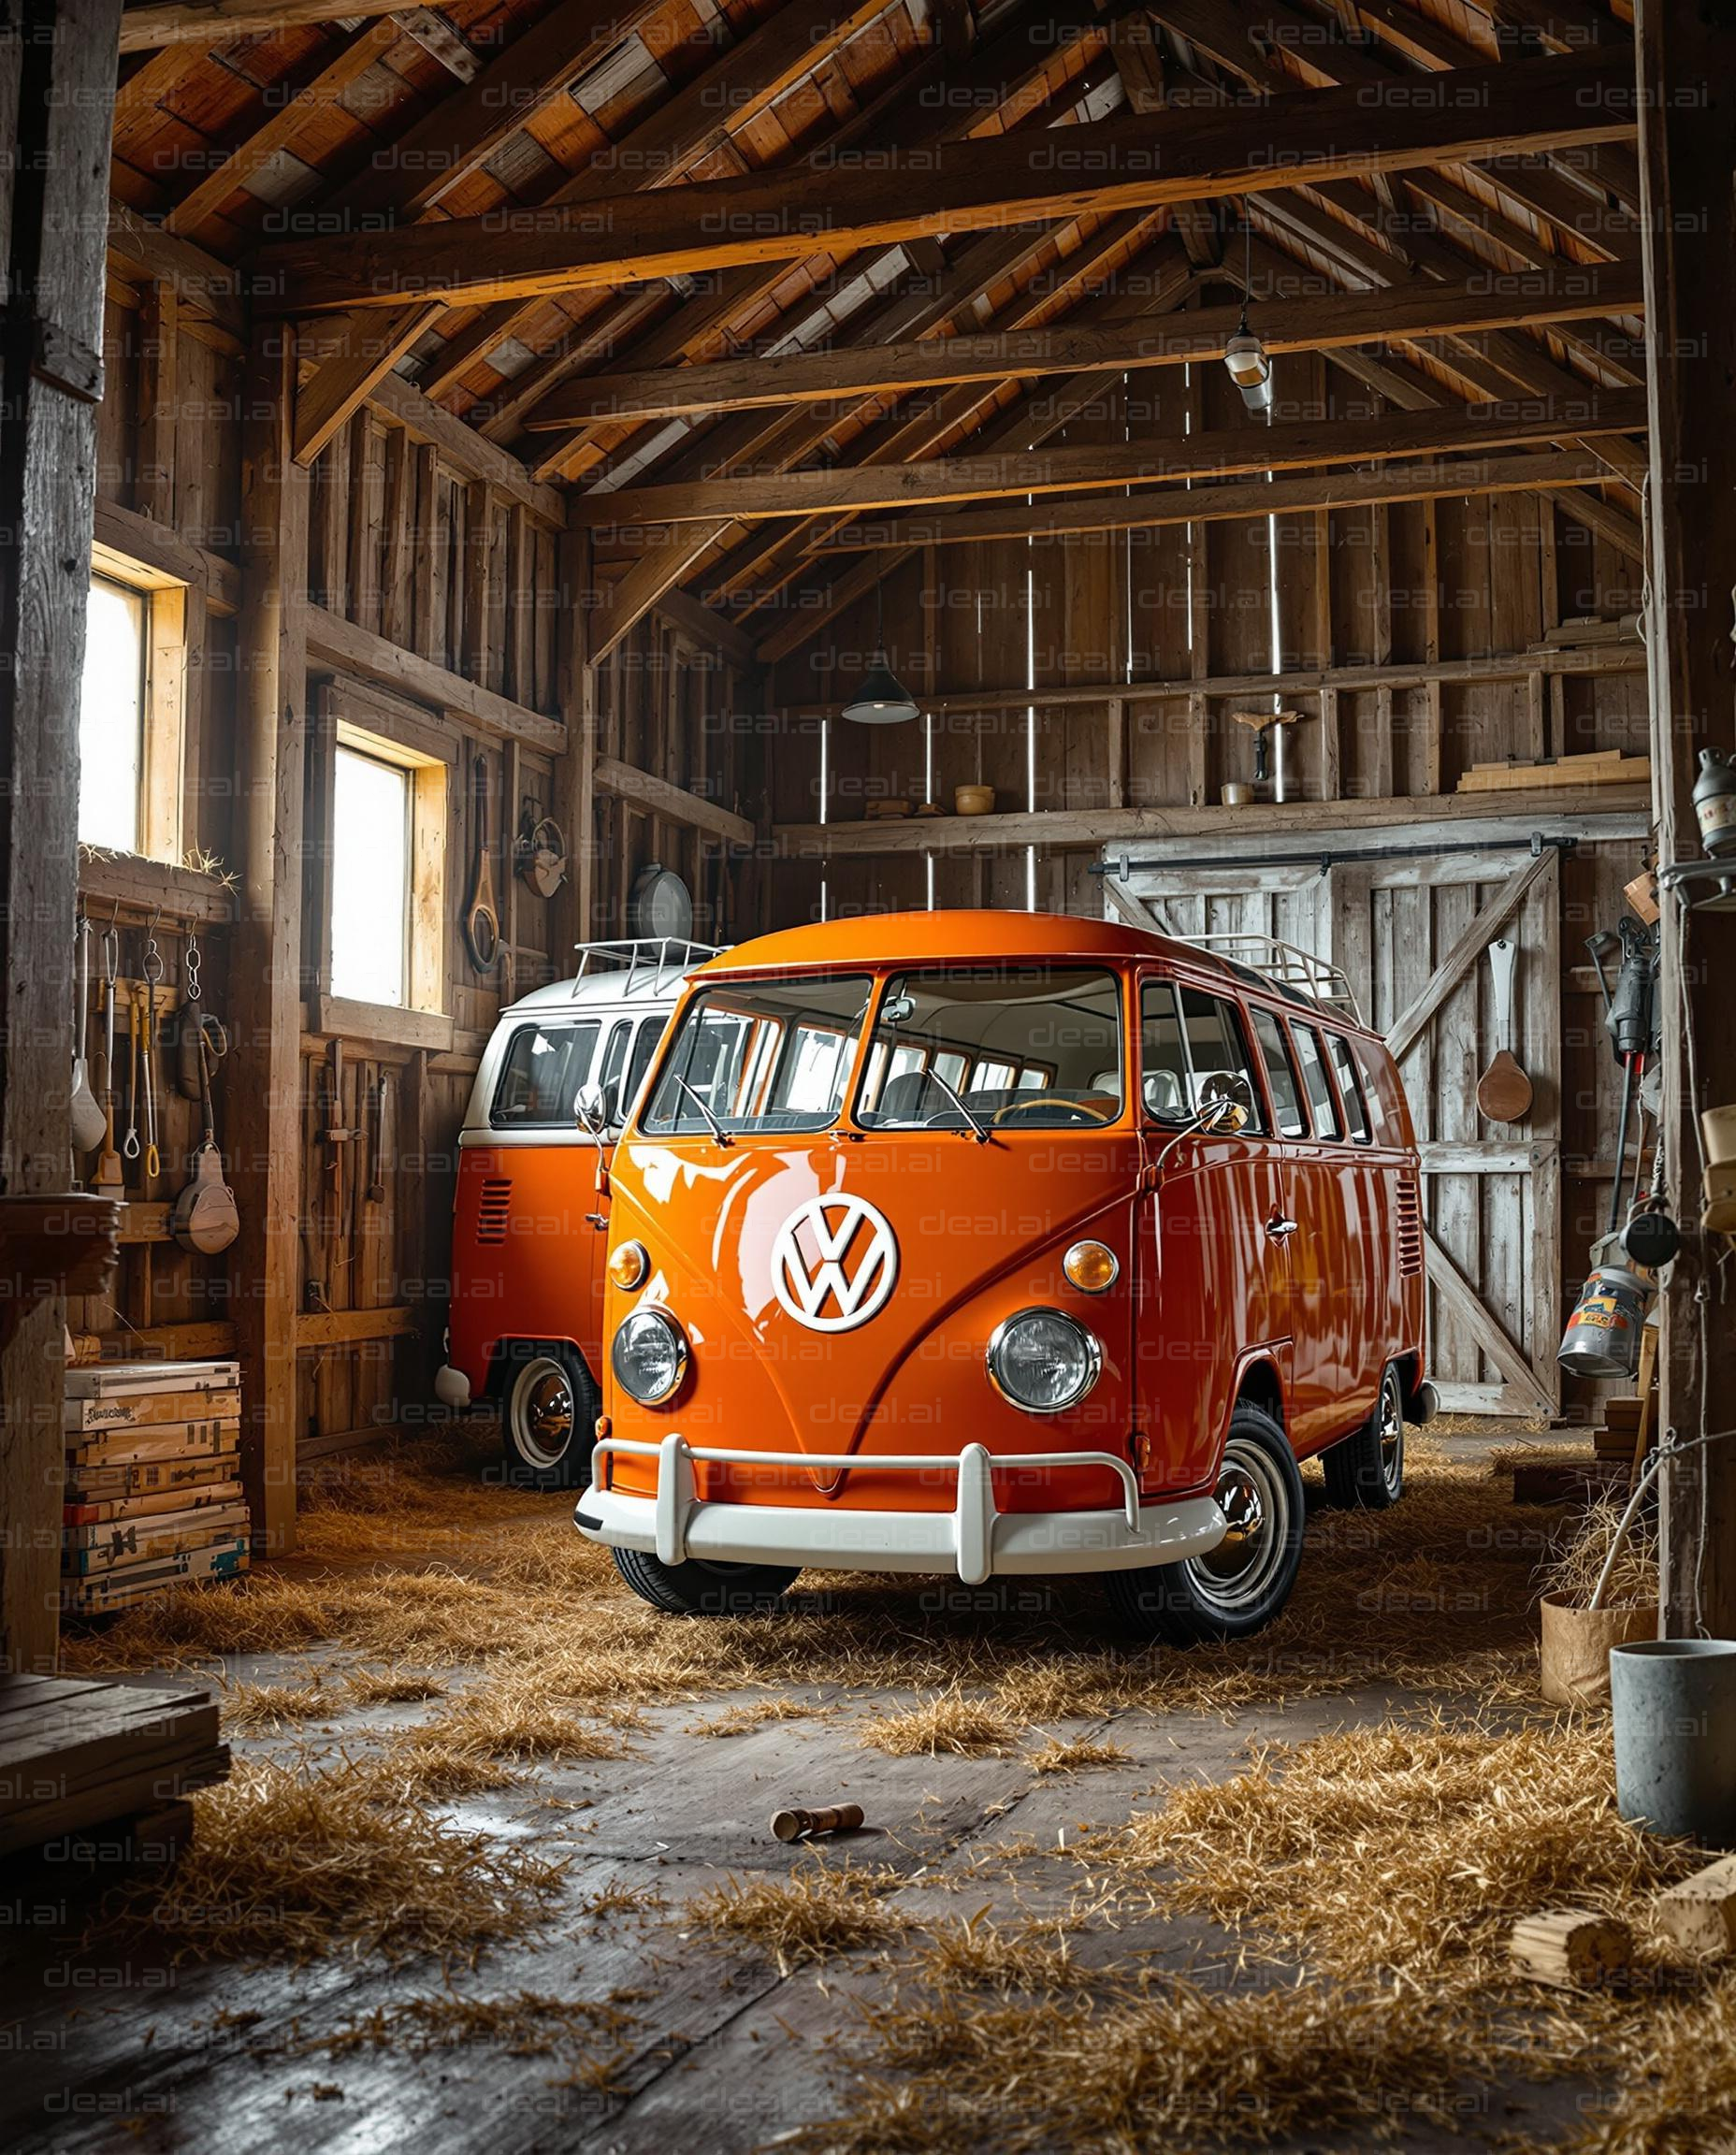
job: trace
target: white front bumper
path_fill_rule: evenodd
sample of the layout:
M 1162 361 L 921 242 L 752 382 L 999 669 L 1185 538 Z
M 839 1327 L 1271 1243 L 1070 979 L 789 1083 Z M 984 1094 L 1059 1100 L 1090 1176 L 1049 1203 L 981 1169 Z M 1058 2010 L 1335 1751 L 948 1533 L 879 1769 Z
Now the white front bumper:
M 957 1454 L 837 1456 L 690 1446 L 676 1434 L 655 1444 L 608 1437 L 599 1439 L 593 1459 L 615 1453 L 657 1458 L 656 1497 L 629 1496 L 593 1484 L 577 1502 L 574 1523 L 588 1540 L 653 1554 L 667 1565 L 697 1559 L 877 1571 L 951 1572 L 976 1585 L 997 1574 L 1102 1571 L 1169 1564 L 1211 1551 L 1226 1532 L 1223 1514 L 1209 1497 L 1143 1506 L 1128 1462 L 1102 1453 L 993 1455 L 975 1442 Z M 957 1473 L 957 1499 L 952 1511 L 881 1511 L 710 1501 L 696 1495 L 693 1462 L 749 1465 L 803 1472 L 822 1468 Z M 991 1471 L 1040 1468 L 1108 1468 L 1121 1479 L 1125 1501 L 1117 1510 L 1003 1513 L 995 1506 Z

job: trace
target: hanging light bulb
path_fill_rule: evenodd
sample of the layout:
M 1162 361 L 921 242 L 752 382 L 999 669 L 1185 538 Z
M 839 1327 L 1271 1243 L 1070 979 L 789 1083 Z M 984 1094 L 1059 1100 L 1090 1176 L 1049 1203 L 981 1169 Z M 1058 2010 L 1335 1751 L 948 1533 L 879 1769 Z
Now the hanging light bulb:
M 883 590 L 876 585 L 876 638 L 874 660 L 850 701 L 844 706 L 841 716 L 846 721 L 868 725 L 887 725 L 914 721 L 919 715 L 919 706 L 888 665 L 883 634 Z
M 1273 402 L 1271 362 L 1258 335 L 1248 328 L 1248 294 L 1251 282 L 1251 226 L 1244 215 L 1244 298 L 1237 330 L 1226 343 L 1224 356 L 1226 367 L 1248 409 L 1257 415 L 1269 414 Z

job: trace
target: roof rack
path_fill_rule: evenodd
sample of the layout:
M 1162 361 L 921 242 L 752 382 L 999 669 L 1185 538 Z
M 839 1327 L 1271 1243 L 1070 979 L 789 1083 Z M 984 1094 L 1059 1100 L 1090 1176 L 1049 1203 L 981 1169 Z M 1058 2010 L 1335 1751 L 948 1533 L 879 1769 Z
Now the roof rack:
M 573 947 L 580 958 L 573 984 L 605 971 L 625 972 L 626 977 L 620 986 L 623 996 L 658 992 L 669 973 L 686 974 L 728 947 L 683 938 L 662 937 L 582 943 Z
M 1252 932 L 1233 932 L 1179 938 L 1194 947 L 1207 949 L 1293 993 L 1339 1012 L 1360 1026 L 1363 1020 L 1356 998 L 1343 969 L 1316 954 L 1274 937 Z

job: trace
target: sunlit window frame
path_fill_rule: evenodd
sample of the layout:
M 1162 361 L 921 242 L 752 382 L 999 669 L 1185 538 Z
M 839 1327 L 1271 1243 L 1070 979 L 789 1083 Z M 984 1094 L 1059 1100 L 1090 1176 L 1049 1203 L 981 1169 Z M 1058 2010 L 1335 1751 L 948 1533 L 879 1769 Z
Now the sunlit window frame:
M 438 1049 L 450 1045 L 454 1025 L 448 1011 L 446 843 L 456 753 L 431 723 L 415 724 L 386 704 L 334 682 L 316 691 L 314 737 L 319 872 L 318 911 L 320 943 L 315 1016 L 319 1031 Z M 411 781 L 406 1001 L 401 1005 L 364 1002 L 333 994 L 331 966 L 335 769 L 339 745 L 403 770 Z
M 92 548 L 91 583 L 105 582 L 129 590 L 143 602 L 143 636 L 137 857 L 171 864 L 181 862 L 186 844 L 184 830 L 188 586 L 98 541 Z

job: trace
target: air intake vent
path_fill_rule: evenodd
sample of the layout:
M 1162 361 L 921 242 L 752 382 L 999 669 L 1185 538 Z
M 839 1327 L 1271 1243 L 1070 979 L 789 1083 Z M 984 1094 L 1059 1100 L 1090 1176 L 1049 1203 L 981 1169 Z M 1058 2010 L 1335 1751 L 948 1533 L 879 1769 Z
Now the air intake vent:
M 476 1238 L 479 1244 L 499 1244 L 506 1240 L 512 1183 L 508 1179 L 492 1179 L 484 1180 L 479 1203 Z
M 1398 1184 L 1396 1217 L 1396 1231 L 1399 1269 L 1403 1277 L 1414 1277 L 1422 1272 L 1424 1265 L 1424 1246 L 1419 1185 L 1407 1178 Z

